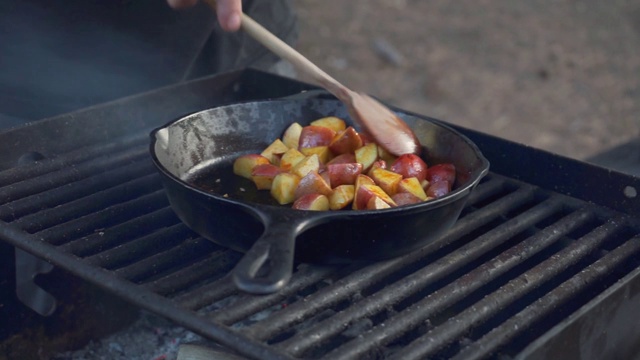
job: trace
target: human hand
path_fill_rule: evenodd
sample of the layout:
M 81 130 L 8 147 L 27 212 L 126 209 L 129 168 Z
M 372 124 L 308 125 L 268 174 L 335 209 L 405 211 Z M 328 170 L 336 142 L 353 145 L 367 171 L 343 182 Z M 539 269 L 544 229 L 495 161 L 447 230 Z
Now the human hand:
M 241 0 L 216 0 L 216 12 L 218 20 L 223 30 L 232 32 L 236 31 L 240 28 L 242 8 Z M 177 9 L 190 7 L 195 5 L 200 0 L 167 0 L 168 3 L 172 8 Z

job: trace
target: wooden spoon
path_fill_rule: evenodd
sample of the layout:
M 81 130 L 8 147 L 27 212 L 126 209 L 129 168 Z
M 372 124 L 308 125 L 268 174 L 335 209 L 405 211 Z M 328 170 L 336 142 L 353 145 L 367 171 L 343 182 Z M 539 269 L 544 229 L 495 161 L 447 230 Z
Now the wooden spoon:
M 389 152 L 397 156 L 408 153 L 419 154 L 421 150 L 419 141 L 409 126 L 387 107 L 368 95 L 350 90 L 325 72 L 305 57 L 247 15 L 242 13 L 241 28 L 252 37 L 280 57 L 288 61 L 301 73 L 305 74 L 344 103 L 355 122 Z M 205 1 L 215 9 L 215 0 L 210 0 Z

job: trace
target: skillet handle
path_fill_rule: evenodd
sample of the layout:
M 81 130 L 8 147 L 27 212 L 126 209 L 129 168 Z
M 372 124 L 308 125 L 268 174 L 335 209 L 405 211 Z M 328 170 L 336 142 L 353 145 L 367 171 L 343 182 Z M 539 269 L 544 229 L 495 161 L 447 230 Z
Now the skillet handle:
M 232 277 L 235 284 L 240 290 L 250 293 L 259 294 L 267 294 L 275 292 L 284 287 L 292 276 L 295 247 L 295 240 L 302 227 L 299 221 L 282 219 L 281 221 L 269 221 L 263 234 L 253 245 L 236 266 L 233 271 Z M 266 274 L 258 271 L 262 269 L 266 270 Z

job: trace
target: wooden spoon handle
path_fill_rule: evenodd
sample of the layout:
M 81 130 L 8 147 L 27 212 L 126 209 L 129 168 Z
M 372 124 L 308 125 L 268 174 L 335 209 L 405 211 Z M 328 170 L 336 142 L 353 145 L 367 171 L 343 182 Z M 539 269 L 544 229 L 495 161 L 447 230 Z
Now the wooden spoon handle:
M 288 61 L 300 72 L 308 76 L 319 85 L 326 89 L 343 102 L 351 102 L 350 90 L 325 72 L 312 62 L 250 17 L 242 12 L 241 28 L 254 39 L 266 47 L 281 58 Z M 203 0 L 215 11 L 216 7 L 216 0 Z
M 305 74 L 317 83 L 325 88 L 334 95 L 343 101 L 349 99 L 349 90 L 339 82 L 321 69 L 308 59 L 254 20 L 243 13 L 242 18 L 241 26 L 243 30 L 256 40 L 280 57 L 288 61 L 299 71 Z

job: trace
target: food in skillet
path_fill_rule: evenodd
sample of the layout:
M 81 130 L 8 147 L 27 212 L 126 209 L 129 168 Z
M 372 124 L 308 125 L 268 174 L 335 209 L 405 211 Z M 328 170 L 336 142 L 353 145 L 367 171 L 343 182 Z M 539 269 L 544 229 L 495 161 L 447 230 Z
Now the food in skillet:
M 248 154 L 240 156 L 234 161 L 233 170 L 235 174 L 252 180 L 258 189 L 269 191 L 279 204 L 292 204 L 293 209 L 308 210 L 340 210 L 350 207 L 355 210 L 381 209 L 423 202 L 443 196 L 450 192 L 455 180 L 455 166 L 449 163 L 428 166 L 418 155 L 404 154 L 397 158 L 337 117 L 326 117 L 313 121 L 306 127 L 294 122 L 285 130 L 281 138 L 275 140 L 259 154 Z

